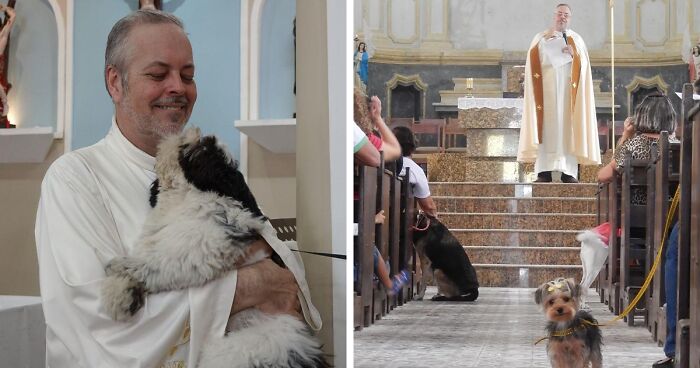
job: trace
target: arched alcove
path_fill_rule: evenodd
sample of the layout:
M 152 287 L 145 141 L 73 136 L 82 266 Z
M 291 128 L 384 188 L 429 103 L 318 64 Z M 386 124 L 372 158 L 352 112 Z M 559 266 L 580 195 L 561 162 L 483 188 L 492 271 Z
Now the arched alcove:
M 391 80 L 386 82 L 387 94 L 387 120 L 392 117 L 412 117 L 416 120 L 422 120 L 425 116 L 425 102 L 428 89 L 428 85 L 423 82 L 419 74 L 409 75 L 394 74 Z M 394 114 L 407 115 L 405 116 L 398 116 Z
M 0 132 L 0 162 L 42 162 L 54 138 L 64 138 L 66 113 L 66 24 L 63 11 L 56 0 L 26 0 L 17 3 L 15 7 L 16 15 L 15 24 L 11 32 L 8 49 L 7 80 L 11 87 L 8 92 L 8 120 L 18 128 Z

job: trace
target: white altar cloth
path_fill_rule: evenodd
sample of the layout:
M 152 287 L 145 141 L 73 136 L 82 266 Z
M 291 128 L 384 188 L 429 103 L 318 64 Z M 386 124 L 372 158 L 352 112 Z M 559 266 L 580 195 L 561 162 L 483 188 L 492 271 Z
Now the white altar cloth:
M 482 98 L 460 97 L 458 100 L 458 109 L 462 110 L 476 108 L 488 108 L 492 109 L 509 108 L 517 108 L 519 112 L 522 112 L 523 106 L 523 98 Z
M 24 296 L 12 296 L 0 295 L 0 367 L 14 367 L 45 368 L 45 324 L 40 297 Z

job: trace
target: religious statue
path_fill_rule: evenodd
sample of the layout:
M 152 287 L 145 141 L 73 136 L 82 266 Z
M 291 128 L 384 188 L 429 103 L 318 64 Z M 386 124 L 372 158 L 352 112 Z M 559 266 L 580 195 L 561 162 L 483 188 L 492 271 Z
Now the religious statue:
M 0 12 L 5 12 L 5 17 L 4 21 L 0 22 L 0 128 L 13 128 L 16 126 L 10 123 L 7 117 L 9 109 L 7 95 L 12 86 L 7 79 L 7 54 L 6 50 L 8 50 L 10 33 L 15 20 L 15 12 L 12 6 L 14 2 L 11 0 L 8 5 L 4 5 L 0 4 Z
M 359 75 L 359 78 L 366 86 L 368 82 L 368 59 L 369 57 L 366 44 L 365 42 L 360 42 L 354 54 L 354 68 L 355 72 Z
M 693 79 L 693 83 L 696 80 L 700 79 L 700 40 L 697 45 L 694 46 L 691 50 L 691 67 L 694 72 L 695 73 L 691 73 L 691 79 Z

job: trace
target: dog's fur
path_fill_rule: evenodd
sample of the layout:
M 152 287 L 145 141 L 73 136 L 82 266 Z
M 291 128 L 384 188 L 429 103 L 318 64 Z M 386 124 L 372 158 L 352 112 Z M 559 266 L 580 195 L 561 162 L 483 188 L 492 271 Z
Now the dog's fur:
M 427 284 L 433 275 L 438 288 L 438 294 L 431 299 L 435 301 L 475 301 L 478 297 L 478 282 L 476 272 L 462 246 L 456 238 L 439 220 L 422 212 L 418 217 L 413 232 L 413 238 L 414 246 L 420 259 L 422 271 L 422 279 L 418 294 L 418 300 L 423 298 Z
M 546 328 L 548 341 L 547 350 L 552 368 L 588 368 L 591 364 L 593 368 L 602 368 L 602 355 L 601 350 L 602 336 L 596 320 L 590 313 L 579 309 L 580 288 L 573 279 L 560 278 L 543 284 L 535 292 L 535 303 L 541 305 L 548 321 Z
M 115 320 L 127 320 L 144 305 L 146 294 L 199 286 L 218 278 L 240 265 L 253 263 L 271 255 L 267 254 L 246 255 L 247 248 L 259 238 L 266 221 L 235 162 L 213 136 L 200 137 L 199 129 L 192 128 L 179 135 L 166 138 L 159 146 L 156 161 L 157 180 L 151 188 L 151 204 L 154 208 L 145 222 L 142 233 L 130 255 L 112 259 L 106 267 L 107 279 L 103 282 L 102 301 L 105 308 Z M 286 367 L 328 367 L 319 344 L 312 336 L 305 323 L 289 315 L 267 315 L 253 308 L 236 314 L 231 322 L 238 328 L 220 341 L 208 342 L 197 366 L 204 367 L 257 367 L 261 368 Z

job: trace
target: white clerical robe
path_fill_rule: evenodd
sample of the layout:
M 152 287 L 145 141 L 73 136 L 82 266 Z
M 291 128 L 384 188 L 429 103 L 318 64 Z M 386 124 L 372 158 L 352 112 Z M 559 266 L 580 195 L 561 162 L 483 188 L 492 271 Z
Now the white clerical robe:
M 100 286 L 105 276 L 104 267 L 109 260 L 129 253 L 150 210 L 148 188 L 156 176 L 153 170 L 155 159 L 130 143 L 113 122 L 110 132 L 104 139 L 92 146 L 65 154 L 52 164 L 43 181 L 35 231 L 40 271 L 41 294 L 46 323 L 47 368 L 77 367 L 90 368 L 96 367 L 149 368 L 165 366 L 194 367 L 207 338 L 220 338 L 224 335 L 235 293 L 237 274 L 234 270 L 225 276 L 200 287 L 149 295 L 144 306 L 129 322 L 116 322 L 105 313 L 100 304 Z M 268 224 L 262 235 L 280 255 L 297 279 L 300 287 L 300 298 L 305 317 L 312 330 L 321 329 L 320 315 L 311 303 L 302 264 L 296 262 L 288 248 L 277 239 L 274 229 Z
M 544 50 L 546 41 L 543 33 L 536 35 L 529 48 L 537 47 L 541 66 L 541 75 L 533 72 L 531 54 L 528 53 L 525 71 L 525 90 L 523 115 L 518 154 L 518 162 L 535 162 L 535 172 L 550 171 L 559 171 L 575 177 L 578 173 L 578 164 L 600 164 L 600 151 L 597 134 L 597 122 L 590 65 L 585 44 L 580 36 L 571 30 L 567 30 L 568 41 L 574 44 L 580 63 L 578 81 L 571 81 L 573 62 L 554 67 L 548 54 Z M 536 103 L 535 84 L 537 78 L 541 78 L 542 94 L 542 103 Z M 541 133 L 538 128 L 538 110 L 542 111 Z M 572 94 L 576 95 L 572 102 Z

